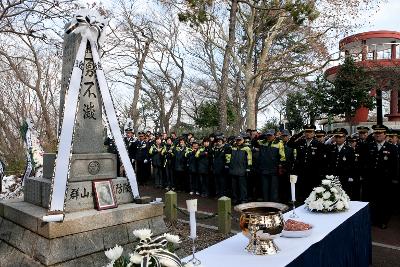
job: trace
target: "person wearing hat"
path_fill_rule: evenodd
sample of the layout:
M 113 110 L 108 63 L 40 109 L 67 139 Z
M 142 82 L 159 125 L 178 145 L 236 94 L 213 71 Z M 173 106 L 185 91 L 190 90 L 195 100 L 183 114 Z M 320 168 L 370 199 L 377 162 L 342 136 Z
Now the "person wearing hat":
M 347 145 L 351 148 L 354 153 L 354 164 L 352 168 L 353 170 L 353 174 L 352 191 L 348 193 L 351 195 L 351 200 L 360 201 L 361 199 L 361 183 L 362 171 L 360 157 L 360 150 L 358 146 L 357 145 L 359 139 L 358 137 L 358 133 L 355 133 L 350 136 L 348 136 L 346 141 Z
M 390 130 L 388 134 L 387 135 L 387 141 L 395 146 L 397 149 L 399 161 L 400 161 L 400 153 L 399 136 L 399 131 L 397 130 Z M 400 169 L 398 172 L 397 180 L 395 180 L 393 185 L 392 188 L 392 195 L 396 196 L 400 194 L 400 182 L 399 184 L 400 179 L 399 174 L 400 176 Z M 394 209 L 394 214 L 399 214 L 400 212 L 400 208 L 399 206 L 395 206 Z M 400 168 L 400 162 L 399 163 L 399 170 Z
M 303 131 L 292 136 L 287 143 L 288 147 L 296 149 L 296 156 L 292 172 L 298 175 L 297 186 L 298 184 L 298 193 L 296 197 L 299 201 L 304 201 L 311 192 L 314 187 L 319 185 L 323 176 L 326 166 L 326 158 L 324 158 L 325 146 L 315 139 L 315 125 L 307 124 L 303 126 Z
M 318 142 L 319 140 L 319 142 L 324 144 L 325 143 L 325 139 L 326 133 L 324 130 L 316 130 L 315 133 L 315 137 Z
M 350 199 L 354 199 L 352 194 L 353 190 L 354 175 L 354 171 L 355 154 L 353 149 L 345 143 L 347 134 L 348 134 L 347 130 L 343 128 L 339 128 L 334 130 L 335 144 L 328 145 L 328 166 L 326 174 L 331 175 L 337 176 L 339 179 L 345 192 L 350 196 Z
M 137 180 L 139 185 L 146 185 L 148 179 L 150 175 L 149 171 L 150 165 L 150 158 L 148 153 L 149 149 L 148 142 L 145 141 L 145 134 L 142 130 L 138 134 L 138 138 L 135 143 L 131 146 L 130 151 L 133 155 L 134 161 L 136 164 L 136 172 Z
M 149 156 L 150 154 L 153 169 L 153 173 L 154 183 L 156 188 L 161 188 L 164 186 L 163 181 L 164 183 L 163 174 L 163 159 L 161 153 L 163 148 L 162 141 L 160 136 L 157 136 L 154 142 L 151 146 L 149 150 Z
M 212 169 L 215 187 L 215 192 L 217 197 L 226 196 L 227 191 L 226 190 L 226 175 L 227 175 L 225 167 L 226 165 L 226 147 L 224 143 L 224 139 L 223 135 L 217 135 L 215 138 L 215 144 L 212 148 Z
M 187 160 L 187 169 L 189 177 L 189 189 L 190 193 L 188 194 L 192 195 L 194 194 L 199 195 L 200 193 L 199 183 L 198 172 L 198 161 L 196 157 L 196 154 L 199 148 L 199 144 L 196 140 L 192 140 L 191 147 L 186 150 L 185 156 Z
M 247 176 L 250 171 L 252 164 L 252 152 L 250 147 L 244 144 L 244 140 L 243 135 L 240 135 L 235 138 L 235 144 L 231 148 L 227 157 L 227 164 L 229 164 L 229 173 L 231 177 L 232 185 L 232 197 L 234 203 L 246 203 L 248 199 L 247 192 Z
M 199 185 L 201 192 L 201 196 L 204 197 L 208 197 L 209 195 L 209 183 L 210 175 L 211 159 L 212 155 L 211 151 L 210 142 L 209 138 L 204 138 L 202 144 L 202 145 L 198 150 L 196 154 L 196 156 L 198 163 L 198 169 Z
M 264 133 L 265 139 L 257 141 L 259 146 L 258 165 L 258 172 L 261 177 L 262 195 L 264 201 L 277 202 L 280 200 L 279 193 L 279 185 L 280 187 L 278 176 L 283 167 L 283 165 L 285 162 L 285 151 L 283 142 L 275 137 L 276 133 L 274 129 L 269 129 Z
M 178 144 L 173 148 L 174 162 L 173 161 L 174 167 L 174 178 L 177 188 L 178 192 L 181 191 L 186 191 L 188 187 L 188 183 L 186 177 L 187 177 L 186 172 L 186 157 L 185 157 L 187 150 L 186 142 L 185 142 L 184 138 L 180 137 L 182 138 L 178 138 Z
M 360 143 L 361 142 L 365 142 L 367 141 L 368 133 L 370 129 L 369 127 L 365 126 L 359 126 L 355 129 L 357 129 L 359 136 Z
M 284 147 L 285 159 L 285 163 L 284 161 L 282 171 L 279 175 L 279 180 L 280 186 L 279 185 L 280 192 L 279 194 L 280 196 L 282 204 L 290 201 L 290 193 L 288 189 L 289 187 L 290 189 L 290 182 L 289 175 L 292 171 L 295 157 L 295 150 L 292 148 L 287 146 L 287 143 L 291 136 L 291 132 L 284 128 L 281 132 L 280 140 L 281 139 Z
M 125 131 L 124 142 L 128 152 L 128 155 L 132 164 L 135 170 L 135 144 L 137 140 L 135 136 L 134 137 L 133 129 L 129 127 L 125 129 Z
M 167 137 L 165 140 L 165 143 L 161 152 L 163 159 L 164 178 L 165 180 L 163 184 L 167 185 L 166 186 L 165 190 L 170 190 L 175 191 L 176 184 L 175 183 L 174 174 L 173 169 L 174 171 L 174 147 L 173 142 L 171 137 Z
M 374 141 L 367 143 L 366 150 L 362 151 L 361 155 L 363 164 L 365 169 L 365 178 L 363 181 L 363 199 L 370 202 L 371 216 L 373 224 L 383 229 L 386 229 L 390 218 L 393 207 L 391 204 L 393 200 L 391 197 L 391 190 L 393 183 L 398 177 L 398 155 L 397 148 L 392 144 L 386 141 L 386 134 L 388 129 L 385 125 L 372 125 L 373 133 L 373 137 Z

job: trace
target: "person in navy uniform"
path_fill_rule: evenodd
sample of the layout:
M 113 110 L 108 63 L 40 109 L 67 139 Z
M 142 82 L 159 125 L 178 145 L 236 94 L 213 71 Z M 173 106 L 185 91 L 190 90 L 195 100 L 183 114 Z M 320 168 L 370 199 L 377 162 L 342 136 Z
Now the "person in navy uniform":
M 288 130 L 284 129 L 281 133 L 280 139 L 281 139 L 284 147 L 285 159 L 281 173 L 279 175 L 280 189 L 280 194 L 281 202 L 284 203 L 289 203 L 290 199 L 290 183 L 289 174 L 292 173 L 293 165 L 295 157 L 295 151 L 294 149 L 287 146 L 287 143 L 291 136 L 290 132 Z
M 149 175 L 147 170 L 149 166 L 148 165 L 150 164 L 149 149 L 148 143 L 145 140 L 145 133 L 143 132 L 139 132 L 138 135 L 138 139 L 134 144 L 131 149 L 130 153 L 133 153 L 136 164 L 136 170 L 137 180 L 139 185 L 146 185 L 148 179 L 149 179 L 148 175 Z
M 134 169 L 135 169 L 135 144 L 137 140 L 134 135 L 133 129 L 129 127 L 125 129 L 125 131 L 124 142 L 127 149 L 129 158 Z
M 287 146 L 296 150 L 296 156 L 293 168 L 293 173 L 298 175 L 297 186 L 298 184 L 298 194 L 296 198 L 300 201 L 304 201 L 311 192 L 314 187 L 318 186 L 321 182 L 323 173 L 326 168 L 326 158 L 324 158 L 325 149 L 324 145 L 315 139 L 315 125 L 308 124 L 303 127 L 304 131 L 301 132 L 292 136 L 287 143 Z
M 151 160 L 153 168 L 153 174 L 155 186 L 157 188 L 161 188 L 164 186 L 163 183 L 164 182 L 163 175 L 163 168 L 162 170 L 163 163 L 163 159 L 161 153 L 161 152 L 163 148 L 162 143 L 161 136 L 157 136 L 155 139 L 154 143 L 150 146 L 149 153 Z
M 346 144 L 346 137 L 348 133 L 346 129 L 342 128 L 339 128 L 334 131 L 335 144 L 330 144 L 327 150 L 328 163 L 327 174 L 337 176 L 341 182 L 342 186 L 345 191 L 350 197 L 352 200 L 352 196 L 354 177 L 354 169 L 355 155 L 354 151 L 351 147 Z
M 400 160 L 400 152 L 399 135 L 399 131 L 397 130 L 391 130 L 387 135 L 388 142 L 396 146 L 398 154 L 399 162 Z M 398 166 L 399 168 L 397 179 L 393 181 L 392 193 L 391 194 L 396 197 L 400 195 L 400 161 Z M 399 205 L 395 205 L 394 210 L 394 214 L 400 214 L 400 209 Z M 394 198 L 393 201 L 396 201 Z
M 352 168 L 353 170 L 353 179 L 351 192 L 348 192 L 351 197 L 351 200 L 358 201 L 362 200 L 361 199 L 361 173 L 360 152 L 358 146 L 357 148 L 358 137 L 358 133 L 348 137 L 346 141 L 347 145 L 353 150 L 354 154 L 354 164 Z
M 386 141 L 386 135 L 388 128 L 383 125 L 373 125 L 373 142 L 368 142 L 361 154 L 363 165 L 365 169 L 365 180 L 363 181 L 364 199 L 365 200 L 370 202 L 371 215 L 373 224 L 383 229 L 386 229 L 392 212 L 391 197 L 391 187 L 398 176 L 398 154 L 396 146 Z

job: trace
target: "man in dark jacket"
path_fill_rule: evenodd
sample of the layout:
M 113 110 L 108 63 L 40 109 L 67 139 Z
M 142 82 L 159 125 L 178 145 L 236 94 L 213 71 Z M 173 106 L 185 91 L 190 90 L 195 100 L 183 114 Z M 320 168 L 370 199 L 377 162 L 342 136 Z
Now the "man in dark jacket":
M 164 189 L 174 191 L 176 186 L 174 176 L 173 170 L 174 168 L 174 156 L 173 151 L 174 153 L 174 148 L 171 137 L 167 137 L 165 140 L 165 143 L 163 147 L 162 153 L 163 159 L 164 175 L 166 188 Z
M 397 149 L 394 145 L 387 142 L 386 137 L 387 127 L 383 125 L 372 125 L 373 133 L 374 142 L 367 142 L 367 149 L 361 152 L 361 159 L 365 169 L 365 200 L 370 202 L 371 214 L 373 224 L 385 229 L 386 229 L 390 218 L 393 207 L 391 201 L 391 194 L 390 194 L 393 183 L 397 178 L 398 168 L 398 154 Z
M 149 154 L 151 158 L 153 169 L 154 182 L 156 187 L 158 188 L 162 188 L 164 186 L 163 181 L 164 183 L 162 166 L 163 162 L 161 152 L 163 147 L 162 145 L 162 141 L 160 136 L 157 136 L 155 140 L 155 141 L 150 148 L 149 153 Z
M 211 151 L 210 142 L 208 138 L 204 138 L 202 144 L 202 145 L 199 149 L 196 154 L 196 157 L 198 161 L 198 173 L 201 191 L 201 196 L 206 197 L 210 196 L 209 195 L 209 187 L 208 189 L 209 184 L 210 166 L 212 154 Z
M 294 164 L 293 173 L 298 175 L 297 186 L 298 184 L 298 195 L 296 198 L 300 201 L 304 201 L 311 192 L 314 187 L 320 184 L 326 164 L 326 159 L 324 158 L 325 148 L 323 144 L 314 139 L 316 126 L 308 124 L 303 127 L 304 131 L 294 135 L 291 137 L 287 144 L 290 148 L 296 149 L 296 158 Z
M 214 147 L 212 149 L 212 167 L 216 192 L 216 197 L 221 197 L 226 195 L 226 171 L 225 167 L 226 163 L 226 154 L 225 150 L 226 148 L 224 143 L 224 139 L 222 135 L 217 135 L 215 138 L 216 143 Z
M 231 177 L 232 181 L 232 195 L 234 203 L 246 203 L 248 199 L 247 192 L 247 175 L 250 171 L 252 164 L 252 153 L 251 148 L 244 144 L 244 139 L 241 135 L 236 137 L 236 141 L 230 152 L 231 154 L 228 155 L 227 160 L 229 164 L 229 173 Z
M 136 164 L 136 171 L 138 183 L 140 185 L 146 185 L 147 181 L 149 177 L 148 168 L 150 163 L 149 158 L 148 152 L 149 150 L 148 143 L 144 140 L 145 136 L 145 132 L 139 132 L 138 136 L 139 138 L 138 139 L 131 148 L 130 148 L 132 152 L 129 153 L 134 153 L 134 157 Z
M 335 143 L 328 146 L 328 163 L 327 174 L 337 176 L 341 182 L 342 186 L 345 191 L 350 197 L 352 200 L 352 196 L 354 181 L 354 174 L 355 154 L 353 149 L 345 143 L 346 140 L 347 130 L 343 128 L 339 128 L 334 130 L 333 135 L 334 133 Z
M 288 130 L 284 129 L 281 134 L 280 138 L 284 147 L 285 160 L 286 161 L 282 163 L 282 166 L 281 171 L 277 174 L 279 174 L 279 179 L 280 187 L 279 185 L 280 194 L 280 198 L 282 203 L 287 203 L 291 200 L 290 195 L 290 183 L 289 174 L 292 173 L 295 156 L 295 151 L 294 149 L 287 146 L 287 143 L 291 136 L 290 132 Z
M 185 141 L 183 138 L 179 138 L 177 146 L 174 146 L 173 152 L 174 156 L 174 173 L 175 181 L 177 188 L 178 191 L 186 191 L 188 186 L 187 180 L 186 169 L 186 159 L 185 155 L 187 151 L 187 149 Z
M 187 160 L 187 166 L 189 178 L 189 187 L 190 193 L 188 194 L 192 195 L 194 194 L 198 195 L 200 194 L 198 172 L 198 164 L 196 156 L 196 154 L 199 148 L 199 145 L 197 141 L 193 141 L 190 148 L 186 151 L 185 156 Z
M 279 173 L 282 169 L 285 161 L 285 154 L 283 142 L 280 140 L 275 138 L 275 129 L 268 129 L 264 134 L 265 138 L 258 141 L 259 147 L 258 166 L 261 179 L 263 199 L 265 201 L 277 202 L 280 201 L 279 194 L 279 182 L 278 177 Z

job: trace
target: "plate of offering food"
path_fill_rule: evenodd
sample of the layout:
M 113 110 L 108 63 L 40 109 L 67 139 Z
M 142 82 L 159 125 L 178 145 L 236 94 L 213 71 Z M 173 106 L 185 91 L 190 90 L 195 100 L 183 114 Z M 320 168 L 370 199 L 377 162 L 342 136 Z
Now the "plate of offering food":
M 285 222 L 284 228 L 282 232 L 282 236 L 287 237 L 291 237 L 295 238 L 306 237 L 310 235 L 311 235 L 313 227 L 312 225 L 307 223 L 295 220 L 289 219 Z

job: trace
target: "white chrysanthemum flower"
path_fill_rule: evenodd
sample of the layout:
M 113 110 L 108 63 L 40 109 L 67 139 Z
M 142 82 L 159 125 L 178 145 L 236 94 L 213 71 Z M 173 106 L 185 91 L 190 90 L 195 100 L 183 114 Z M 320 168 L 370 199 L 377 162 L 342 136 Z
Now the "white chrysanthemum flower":
M 348 201 L 344 201 L 344 205 L 345 209 L 349 209 L 349 202 Z
M 161 265 L 161 266 L 170 267 L 179 267 L 179 265 L 174 261 L 170 259 L 164 258 L 160 259 L 159 261 Z
M 111 249 L 105 251 L 105 255 L 108 256 L 106 257 L 112 261 L 115 261 L 121 257 L 123 250 L 123 248 L 121 246 L 117 245 L 113 248 L 109 248 Z
M 334 180 L 334 176 L 332 175 L 326 175 L 326 179 L 332 180 L 333 178 Z
M 165 237 L 167 241 L 175 244 L 179 244 L 181 241 L 179 236 L 178 235 L 174 235 L 167 233 L 166 232 L 163 236 Z
M 324 179 L 323 181 L 322 179 L 322 184 L 325 185 L 326 185 L 330 186 L 331 184 L 331 180 Z
M 338 201 L 336 204 L 336 208 L 339 210 L 342 210 L 344 207 L 344 203 L 342 201 Z
M 317 211 L 318 210 L 323 210 L 324 208 L 324 200 L 321 198 L 315 201 Z
M 134 229 L 133 234 L 141 240 L 144 240 L 151 237 L 152 235 L 152 233 L 150 229 L 137 229 L 139 230 L 135 230 Z
M 317 193 L 321 193 L 325 191 L 326 190 L 322 187 L 317 187 L 313 190 Z
M 328 201 L 324 201 L 324 208 L 329 210 L 333 208 L 331 207 L 330 206 L 334 203 L 332 201 L 326 200 Z
M 141 264 L 143 257 L 144 256 L 142 256 L 136 252 L 133 254 L 128 255 L 130 256 L 130 262 L 134 264 Z
M 328 191 L 327 191 L 323 193 L 323 199 L 329 199 L 331 197 L 331 193 Z
M 331 192 L 335 194 L 338 193 L 338 190 L 334 187 L 330 189 Z

